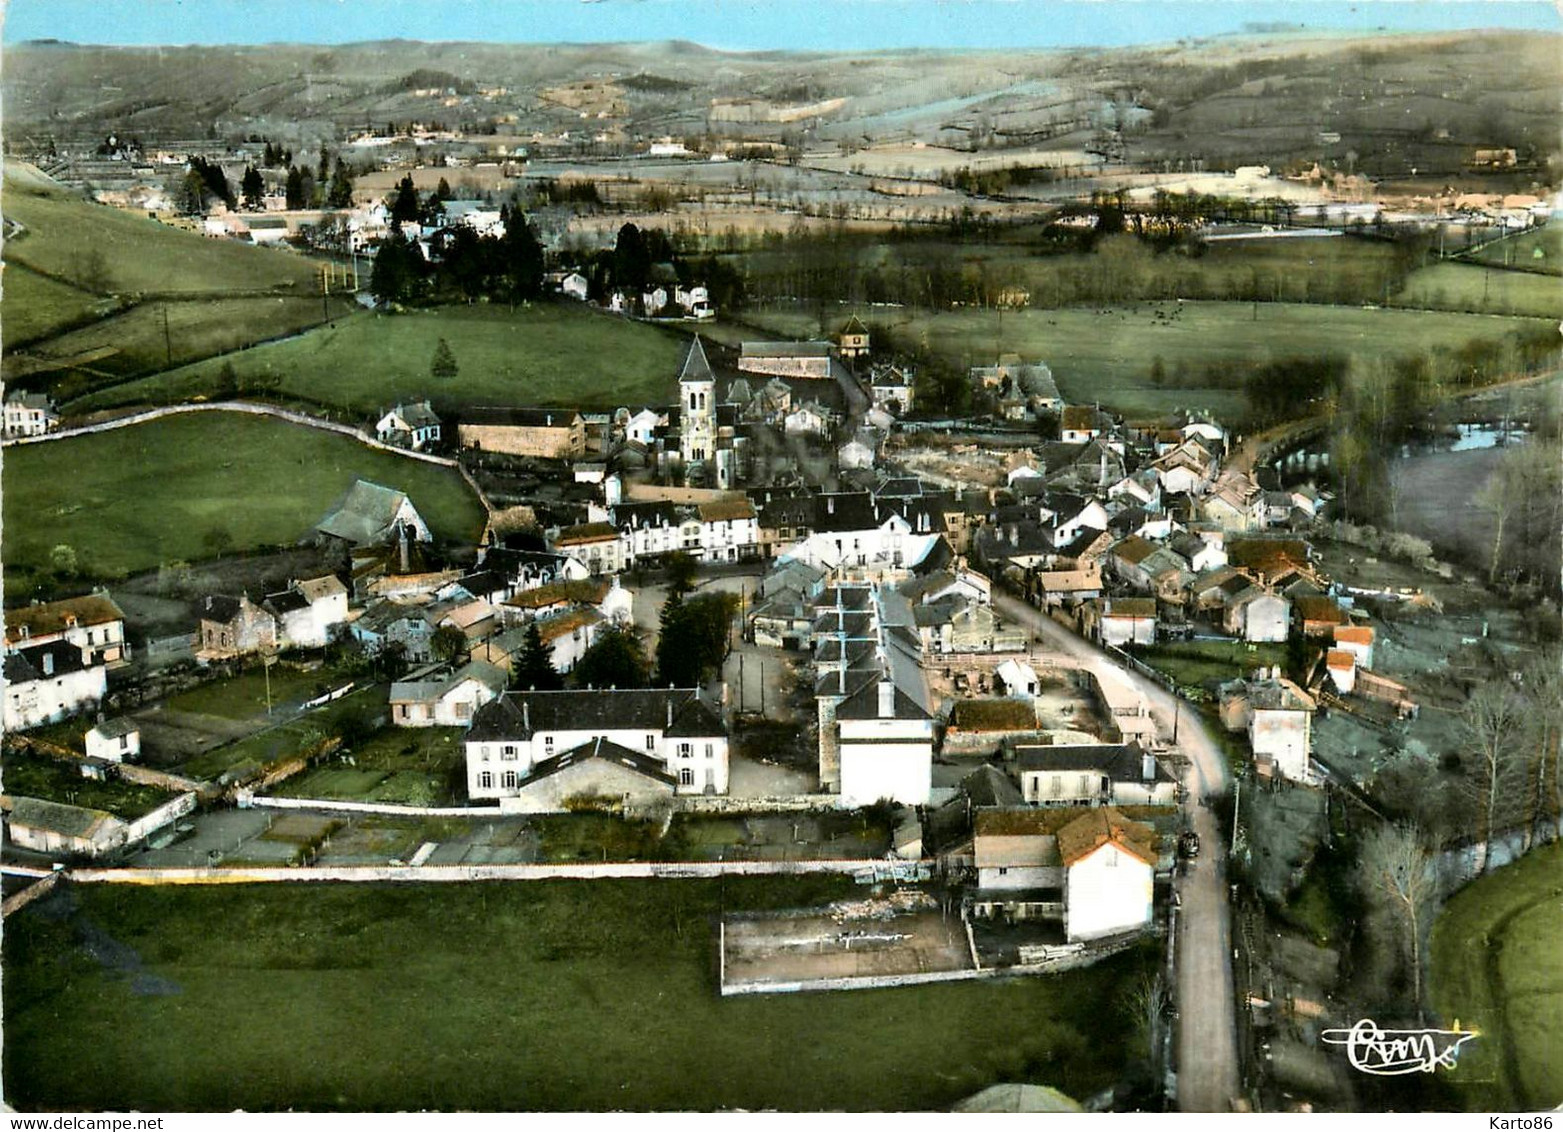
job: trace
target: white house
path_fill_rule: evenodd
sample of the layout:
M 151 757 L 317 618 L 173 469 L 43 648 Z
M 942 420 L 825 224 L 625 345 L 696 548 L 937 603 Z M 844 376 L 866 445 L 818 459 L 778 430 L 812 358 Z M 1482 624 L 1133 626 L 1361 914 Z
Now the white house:
M 1375 630 L 1370 626 L 1349 624 L 1335 626 L 1333 630 L 1334 649 L 1345 651 L 1354 657 L 1356 665 L 1368 669 L 1373 668 L 1373 651 L 1375 639 Z
M 117 762 L 132 761 L 140 754 L 140 737 L 139 726 L 128 718 L 118 718 L 100 723 L 86 732 L 84 738 L 86 755 L 90 759 L 100 759 Z
M 835 715 L 839 728 L 840 788 L 842 806 L 861 807 L 886 799 L 908 805 L 927 805 L 930 794 L 934 724 L 931 716 L 887 678 L 866 685 L 837 705 Z
M 3 427 L 0 432 L 5 438 L 40 436 L 58 427 L 59 416 L 46 395 L 15 392 L 6 397 L 3 406 Z
M 627 441 L 633 441 L 649 447 L 654 443 L 657 430 L 665 423 L 665 415 L 649 408 L 642 408 L 631 416 L 625 427 L 625 437 Z
M 1065 937 L 1072 942 L 1094 939 L 1144 928 L 1152 922 L 1155 869 L 1158 858 L 1155 831 L 1150 826 L 1131 821 L 1111 807 L 1088 811 L 1057 831 L 1058 855 L 1065 872 Z
M 1158 761 L 1137 742 L 1115 744 L 1067 745 L 1023 745 L 1015 749 L 1022 796 L 1028 804 L 1041 806 L 1158 805 L 1172 804 L 1176 799 L 1176 782 Z
M 554 792 L 561 778 L 577 787 L 576 793 L 603 796 L 617 802 L 627 793 L 726 794 L 728 782 L 728 737 L 718 706 L 706 703 L 698 689 L 603 689 L 547 692 L 511 691 L 479 710 L 466 741 L 467 790 L 471 799 L 498 799 L 523 812 L 540 800 L 562 802 Z
M 1037 674 L 1029 663 L 1013 659 L 1008 659 L 999 665 L 995 672 L 995 684 L 1006 697 L 1028 699 L 1040 694 L 1041 689 Z
M 432 410 L 428 401 L 414 403 L 399 404 L 380 418 L 375 427 L 375 436 L 382 442 L 419 451 L 439 441 L 441 437 L 441 420 Z
M 1351 652 L 1341 649 L 1331 649 L 1326 652 L 1325 660 L 1327 674 L 1337 690 L 1344 695 L 1354 691 L 1357 662 L 1355 655 Z
M 17 731 L 61 720 L 102 701 L 107 689 L 107 669 L 103 663 L 87 664 L 81 649 L 69 641 L 58 639 L 47 643 L 9 649 L 3 659 L 4 692 L 3 725 L 6 731 Z
M 1103 643 L 1120 647 L 1129 644 L 1154 644 L 1157 620 L 1157 601 L 1153 598 L 1111 598 L 1106 601 L 1100 620 L 1101 639 Z
M 94 594 L 53 602 L 11 606 L 5 610 L 5 646 L 7 650 L 65 640 L 78 649 L 84 664 L 118 666 L 128 661 L 130 649 L 125 637 L 124 613 L 106 593 Z
M 1224 619 L 1224 626 L 1229 633 L 1242 636 L 1249 643 L 1284 642 L 1288 639 L 1290 624 L 1291 604 L 1286 598 L 1268 592 L 1251 589 L 1237 595 L 1228 603 Z
M 809 401 L 799 406 L 785 416 L 783 423 L 785 432 L 790 435 L 825 435 L 829 428 L 829 412 L 817 402 Z
M 589 287 L 587 278 L 578 272 L 571 272 L 562 281 L 560 287 L 561 292 L 568 297 L 583 301 L 587 300 Z
M 1224 685 L 1221 690 L 1220 713 L 1223 724 L 1230 730 L 1246 730 L 1251 747 L 1262 772 L 1269 770 L 1293 781 L 1310 780 L 1311 726 L 1316 704 L 1313 698 L 1291 681 L 1274 674 L 1263 678 Z
M 404 727 L 429 727 L 434 726 L 469 727 L 478 709 L 496 699 L 507 683 L 506 673 L 496 666 L 482 661 L 473 661 L 454 671 L 442 665 L 410 673 L 408 678 L 392 684 L 389 699 L 391 723 Z

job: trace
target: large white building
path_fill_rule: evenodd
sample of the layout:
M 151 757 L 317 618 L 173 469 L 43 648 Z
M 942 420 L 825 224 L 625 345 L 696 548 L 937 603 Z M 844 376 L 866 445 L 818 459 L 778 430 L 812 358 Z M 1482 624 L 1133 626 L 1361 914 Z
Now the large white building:
M 4 689 L 3 724 L 5 732 L 18 731 L 48 723 L 57 722 L 101 702 L 106 693 L 106 667 L 101 663 L 89 664 L 84 661 L 82 651 L 70 642 L 58 640 L 6 651 L 3 663 Z
M 478 711 L 465 743 L 469 798 L 497 800 L 518 812 L 562 809 L 567 798 L 591 795 L 614 802 L 644 800 L 666 794 L 726 794 L 729 763 L 727 731 L 719 706 L 705 701 L 697 688 L 508 692 Z
M 886 677 L 864 686 L 836 707 L 836 719 L 839 730 L 840 790 L 842 805 L 859 808 L 885 799 L 907 805 L 927 805 L 930 796 L 934 724 L 931 715 Z

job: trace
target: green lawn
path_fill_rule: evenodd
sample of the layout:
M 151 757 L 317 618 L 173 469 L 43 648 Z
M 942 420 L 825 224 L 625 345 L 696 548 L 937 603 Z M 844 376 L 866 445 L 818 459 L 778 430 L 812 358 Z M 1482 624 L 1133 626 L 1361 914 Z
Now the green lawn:
M 1451 899 L 1435 923 L 1432 931 L 1429 994 L 1442 1022 L 1480 1030 L 1482 1036 L 1466 1045 L 1451 1081 L 1462 1088 L 1468 1111 L 1549 1109 L 1563 1103 L 1563 952 L 1557 945 L 1563 934 L 1563 842 L 1534 850 L 1518 861 L 1466 886 Z
M 400 399 L 431 398 L 439 409 L 478 404 L 555 404 L 604 409 L 648 403 L 662 405 L 675 396 L 678 363 L 687 340 L 683 336 L 565 304 L 541 303 L 515 310 L 499 305 L 456 306 L 391 315 L 363 312 L 288 340 L 207 361 L 99 393 L 72 406 L 80 411 L 126 404 L 182 400 L 210 394 L 223 363 L 231 364 L 240 382 L 278 382 L 282 394 L 368 416 Z M 440 338 L 448 342 L 460 368 L 457 377 L 436 382 L 430 375 L 430 363 Z
M 259 341 L 281 337 L 321 323 L 324 316 L 322 301 L 316 296 L 215 297 L 190 301 L 143 303 L 117 315 L 37 344 L 30 352 L 7 359 L 9 372 L 34 375 L 33 384 L 46 385 L 54 399 L 63 405 L 117 380 L 158 372 L 179 365 L 246 347 Z M 349 312 L 349 303 L 335 297 L 328 308 L 334 318 Z M 70 366 L 72 359 L 88 359 L 81 367 Z
M 315 264 L 290 252 L 210 238 L 164 225 L 141 214 L 94 203 L 63 188 L 47 186 L 35 179 L 5 175 L 6 218 L 22 224 L 24 232 L 6 243 L 5 257 L 94 293 L 200 293 L 286 289 L 305 294 L 318 292 Z
M 167 698 L 164 705 L 171 710 L 207 714 L 235 720 L 251 719 L 266 714 L 268 705 L 267 695 L 268 675 L 257 666 L 231 679 L 217 680 Z M 273 708 L 297 705 L 326 690 L 341 686 L 348 678 L 335 678 L 324 670 L 304 671 L 284 663 L 274 663 L 269 672 L 270 702 Z
M 368 448 L 348 438 L 267 418 L 211 412 L 165 419 L 90 436 L 11 449 L 4 460 L 4 558 L 8 573 L 37 575 L 47 569 L 52 548 L 61 543 L 75 548 L 81 569 L 94 578 L 113 579 L 167 562 L 198 559 L 212 554 L 205 536 L 218 529 L 228 532 L 233 550 L 293 543 L 310 530 L 357 477 L 405 490 L 441 540 L 475 541 L 483 523 L 481 507 L 456 471 Z
M 3 292 L 0 296 L 0 343 L 9 352 L 17 343 L 30 341 L 88 320 L 100 311 L 113 310 L 113 302 L 39 274 L 17 263 L 7 263 L 3 273 Z
M 3 757 L 3 780 L 6 793 L 106 811 L 126 821 L 134 820 L 173 799 L 176 795 L 162 789 L 132 783 L 115 778 L 101 782 L 84 778 L 73 765 L 47 758 L 8 753 Z
M 282 783 L 274 792 L 278 796 L 430 806 L 465 803 L 465 730 L 460 728 L 403 728 L 386 726 L 369 739 L 354 743 L 346 753 L 351 763 L 334 758 Z
M 1413 306 L 1509 315 L 1525 315 L 1556 318 L 1563 316 L 1563 284 L 1557 277 L 1518 271 L 1508 271 L 1449 261 L 1421 269 L 1411 275 L 1402 291 L 1392 301 L 1398 306 Z
M 1163 644 L 1152 647 L 1137 646 L 1129 650 L 1139 659 L 1172 677 L 1183 687 L 1198 687 L 1211 680 L 1227 681 L 1238 678 L 1259 667 L 1286 664 L 1286 647 L 1282 644 L 1260 644 L 1251 646 L 1242 642 L 1206 641 L 1189 641 Z
M 989 364 L 1002 352 L 1048 362 L 1066 399 L 1074 403 L 1094 402 L 1131 416 L 1164 412 L 1176 407 L 1208 407 L 1222 420 L 1240 421 L 1248 408 L 1241 390 L 1202 385 L 1202 374 L 1213 363 L 1260 363 L 1274 359 L 1335 353 L 1365 360 L 1452 349 L 1475 339 L 1498 340 L 1524 329 L 1555 326 L 1555 320 L 1511 318 L 1474 314 L 1293 303 L 1162 302 L 1103 308 L 1033 309 L 1015 312 L 968 310 L 935 313 L 890 309 L 868 311 L 874 323 L 889 327 L 899 348 L 910 349 L 922 343 L 958 365 Z M 774 334 L 807 336 L 818 332 L 818 308 L 793 306 L 745 313 L 745 318 Z M 726 342 L 756 337 L 755 330 L 729 326 L 712 332 Z M 1159 387 L 1150 381 L 1151 364 L 1160 357 L 1168 379 Z M 854 308 L 841 307 L 837 313 L 842 322 Z
M 180 773 L 202 780 L 215 781 L 230 771 L 258 771 L 311 751 L 326 740 L 343 735 L 344 730 L 356 727 L 365 719 L 371 721 L 385 713 L 387 686 L 371 684 L 331 703 L 229 744 L 208 750 L 180 766 Z
M 938 1110 L 997 1081 L 1041 1082 L 1083 1099 L 1113 1084 L 1132 1056 L 1120 992 L 1155 962 L 1154 949 L 1126 953 L 1094 967 L 1054 977 L 841 993 L 720 998 L 716 990 L 715 921 L 722 909 L 798 907 L 865 893 L 838 878 L 728 879 L 721 881 L 585 881 L 413 886 L 74 887 L 6 923 L 5 1099 L 18 1109 L 279 1110 Z

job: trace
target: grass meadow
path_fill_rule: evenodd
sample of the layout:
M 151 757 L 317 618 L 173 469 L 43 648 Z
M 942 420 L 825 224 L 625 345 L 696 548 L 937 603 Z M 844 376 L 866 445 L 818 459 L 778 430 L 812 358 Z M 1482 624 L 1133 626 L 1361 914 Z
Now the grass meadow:
M 1563 843 L 1552 843 L 1464 887 L 1448 903 L 1432 927 L 1429 992 L 1442 1024 L 1478 1029 L 1482 1036 L 1463 1047 L 1459 1067 L 1449 1078 L 1467 1099 L 1467 1110 L 1546 1110 L 1563 1103 L 1563 953 L 1557 942 L 1563 935 L 1563 906 L 1559 886 L 1563 879 Z
M 825 320 L 834 329 L 853 312 L 890 331 L 899 349 L 924 347 L 960 366 L 990 364 L 1003 352 L 1048 362 L 1064 397 L 1072 403 L 1095 403 L 1128 415 L 1157 414 L 1179 407 L 1211 409 L 1221 420 L 1242 421 L 1249 407 L 1242 390 L 1212 386 L 1203 380 L 1213 364 L 1249 364 L 1335 352 L 1365 361 L 1454 348 L 1476 339 L 1496 340 L 1530 326 L 1553 325 L 1550 320 L 1461 313 L 1289 303 L 1155 302 L 1101 308 L 1037 309 L 1009 312 L 966 310 L 934 313 L 904 308 L 833 308 Z M 817 306 L 787 305 L 746 313 L 751 328 L 719 327 L 712 335 L 730 343 L 755 337 L 755 328 L 779 335 L 811 336 L 820 332 Z M 1160 358 L 1167 377 L 1159 386 L 1150 377 L 1155 359 Z
M 7 352 L 22 343 L 47 336 L 91 320 L 101 312 L 108 313 L 115 309 L 115 303 L 68 284 L 41 275 L 17 262 L 7 262 L 0 283 L 0 343 Z
M 358 477 L 407 492 L 439 539 L 475 541 L 484 522 L 481 506 L 456 471 L 369 448 L 343 436 L 251 415 L 210 412 L 173 417 L 65 441 L 12 448 L 5 454 L 3 488 L 4 560 L 8 576 L 36 577 L 48 571 L 54 546 L 73 547 L 82 574 L 107 581 L 169 562 L 202 559 L 214 553 L 210 532 L 225 531 L 232 551 L 293 543 L 304 536 Z
M 489 404 L 564 405 L 604 409 L 630 405 L 666 403 L 676 395 L 677 369 L 686 337 L 566 304 L 542 303 L 519 309 L 482 304 L 388 314 L 360 313 L 287 340 L 175 370 L 87 397 L 72 407 L 83 411 L 137 403 L 162 403 L 205 395 L 215 387 L 222 365 L 231 365 L 239 381 L 278 382 L 279 394 L 368 416 L 401 400 L 431 398 L 437 407 Z M 458 363 L 458 375 L 438 382 L 430 376 L 430 362 L 440 338 L 447 340 Z
M 1156 963 L 1154 949 L 1125 953 L 1089 968 L 1056 976 L 869 991 L 719 998 L 715 923 L 723 910 L 797 907 L 865 894 L 845 879 L 801 877 L 662 881 L 562 881 L 450 885 L 71 886 L 6 922 L 5 1100 L 20 1110 L 679 1110 L 939 1110 L 997 1081 L 1047 1083 L 1083 1099 L 1115 1083 L 1134 1056 L 1122 990 Z

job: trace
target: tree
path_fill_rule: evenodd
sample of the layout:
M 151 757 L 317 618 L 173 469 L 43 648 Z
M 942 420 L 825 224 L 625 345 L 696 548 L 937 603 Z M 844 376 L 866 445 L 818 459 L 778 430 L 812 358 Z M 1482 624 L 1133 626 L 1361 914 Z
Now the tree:
M 247 166 L 241 180 L 241 190 L 244 207 L 251 210 L 261 210 L 264 206 L 264 182 L 260 173 L 252 166 Z
M 308 198 L 304 190 L 303 176 L 296 166 L 290 166 L 287 173 L 285 183 L 285 205 L 288 210 L 305 209 Z
M 625 223 L 618 232 L 613 255 L 613 277 L 615 286 L 635 294 L 643 292 L 650 277 L 652 260 L 642 233 L 633 223 Z
M 412 178 L 410 174 L 403 176 L 391 201 L 390 218 L 393 225 L 417 222 L 420 215 L 418 194 Z
M 650 676 L 650 666 L 640 641 L 631 628 L 623 626 L 611 626 L 601 631 L 573 669 L 572 676 L 579 686 L 599 688 L 635 688 L 647 686 Z
M 394 228 L 376 252 L 370 279 L 370 291 L 378 299 L 388 302 L 400 302 L 411 298 L 421 286 L 425 264 L 420 251 L 408 241 L 399 228 Z
M 56 576 L 63 579 L 73 577 L 77 574 L 79 566 L 78 554 L 73 547 L 67 544 L 56 544 L 50 552 L 50 566 Z
M 1473 759 L 1468 781 L 1470 789 L 1481 807 L 1482 872 L 1489 871 L 1491 863 L 1491 842 L 1505 814 L 1500 813 L 1500 803 L 1513 795 L 1511 791 L 1523 751 L 1516 741 L 1526 721 L 1526 705 L 1506 678 L 1498 677 L 1479 687 L 1470 696 L 1460 722 L 1462 737 Z
M 668 556 L 665 567 L 669 587 L 670 601 L 676 597 L 681 599 L 692 591 L 698 567 L 696 560 L 686 552 L 679 551 Z
M 209 529 L 203 536 L 203 546 L 215 557 L 220 557 L 230 549 L 234 541 L 231 533 L 226 527 L 216 526 Z
M 431 639 L 431 648 L 435 656 L 443 662 L 452 662 L 466 652 L 468 645 L 465 635 L 458 629 L 452 626 L 443 626 L 435 631 Z
M 1419 1024 L 1423 1019 L 1422 982 L 1422 943 L 1436 907 L 1437 885 L 1432 856 L 1422 831 L 1412 824 L 1380 825 L 1368 837 L 1358 858 L 1361 885 L 1370 905 L 1381 904 L 1397 924 L 1400 943 L 1412 972 L 1413 998 Z
M 547 691 L 561 689 L 562 680 L 553 663 L 550 651 L 542 640 L 537 621 L 528 624 L 522 647 L 516 658 L 511 680 L 512 685 L 517 688 Z
M 438 340 L 430 365 L 430 372 L 432 377 L 438 380 L 449 380 L 455 378 L 459 371 L 456 359 L 446 339 L 442 337 Z
M 352 206 L 353 180 L 346 165 L 339 156 L 335 163 L 326 197 L 327 206 L 334 208 L 347 208 Z
M 499 258 L 504 288 L 511 301 L 535 299 L 542 294 L 545 262 L 543 249 L 525 216 L 518 208 L 509 212 L 504 221 L 504 233 L 499 242 Z
M 700 595 L 686 600 L 672 594 L 664 606 L 662 622 L 657 648 L 658 683 L 663 685 L 694 686 L 703 683 L 711 673 L 719 670 L 727 654 L 732 620 L 738 605 L 737 595 L 719 592 Z

